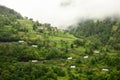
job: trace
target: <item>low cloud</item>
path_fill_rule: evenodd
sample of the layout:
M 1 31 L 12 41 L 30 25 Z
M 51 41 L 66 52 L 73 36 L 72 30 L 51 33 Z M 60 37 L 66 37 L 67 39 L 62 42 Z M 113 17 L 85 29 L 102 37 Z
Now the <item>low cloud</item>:
M 120 0 L 0 0 L 1 4 L 11 8 L 14 9 L 19 12 L 24 16 L 32 17 L 34 19 L 40 21 L 38 22 L 46 23 L 50 23 L 54 26 L 56 26 L 60 28 L 64 28 L 69 25 L 77 23 L 80 19 L 93 18 L 103 18 L 107 16 L 118 15 L 120 15 Z

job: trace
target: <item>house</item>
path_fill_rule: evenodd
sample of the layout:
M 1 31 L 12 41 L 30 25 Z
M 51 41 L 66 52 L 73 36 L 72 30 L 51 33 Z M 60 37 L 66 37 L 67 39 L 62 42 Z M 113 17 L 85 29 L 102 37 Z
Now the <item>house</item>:
M 36 45 L 32 45 L 32 47 L 39 47 Z
M 43 30 L 45 28 L 42 26 L 37 26 L 37 28 Z
M 94 53 L 101 53 L 99 51 L 95 50 Z
M 38 60 L 33 60 L 30 62 L 38 62 Z
M 87 56 L 82 57 L 85 59 L 89 57 Z
M 38 26 L 36 27 L 40 30 L 47 30 L 47 27 L 43 26 Z
M 17 42 L 22 43 L 25 41 L 21 40 Z
M 102 71 L 109 71 L 109 69 L 107 69 L 103 68 Z
M 70 66 L 70 68 L 74 69 L 75 68 L 77 67 L 75 66 Z
M 70 60 L 73 58 L 71 57 L 66 58 L 69 60 Z

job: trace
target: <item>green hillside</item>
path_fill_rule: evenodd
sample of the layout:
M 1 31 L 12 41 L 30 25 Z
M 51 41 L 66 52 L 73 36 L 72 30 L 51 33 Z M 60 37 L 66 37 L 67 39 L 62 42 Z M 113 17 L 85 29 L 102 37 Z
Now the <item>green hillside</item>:
M 91 42 L 91 44 L 93 44 L 95 49 L 99 49 L 99 48 L 107 46 L 111 47 L 111 48 L 116 50 L 120 50 L 120 35 L 119 37 L 120 31 L 120 20 L 119 18 L 108 17 L 108 18 L 103 19 L 105 20 L 88 20 L 81 22 L 76 26 L 71 27 L 69 30 L 69 32 L 75 36 L 81 38 L 79 37 L 86 38 L 83 40 L 87 39 L 86 40 Z M 111 50 L 110 47 L 109 49 Z
M 120 79 L 119 74 L 120 76 L 120 57 L 120 50 L 120 39 L 119 35 L 120 31 L 120 19 L 113 19 L 115 20 L 106 19 L 102 21 L 98 20 L 97 21 L 91 20 L 86 21 L 82 22 L 77 26 L 73 26 L 66 30 L 62 30 L 52 26 L 48 23 L 41 23 L 37 21 L 33 21 L 30 17 L 30 19 L 22 17 L 20 14 L 11 9 L 7 8 L 3 6 L 0 6 L 0 80 L 118 80 Z

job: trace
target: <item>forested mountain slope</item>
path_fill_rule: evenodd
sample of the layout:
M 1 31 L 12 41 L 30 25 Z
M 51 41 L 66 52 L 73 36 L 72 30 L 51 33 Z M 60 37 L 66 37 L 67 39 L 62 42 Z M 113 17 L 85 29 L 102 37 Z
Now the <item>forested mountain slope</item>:
M 51 24 L 47 23 L 41 23 L 30 18 L 30 19 L 22 17 L 20 14 L 11 9 L 7 8 L 3 6 L 0 6 L 0 80 L 120 80 L 120 76 L 119 78 L 120 72 L 120 50 L 119 52 L 120 46 L 119 42 L 120 40 L 119 34 L 120 32 L 120 24 L 119 19 L 109 20 L 111 19 L 99 20 L 95 21 L 93 20 L 89 20 L 82 22 L 77 26 L 70 27 L 70 29 L 68 30 L 61 30 L 56 27 L 51 26 Z
M 120 34 L 119 36 L 120 32 L 120 19 L 118 18 L 114 18 L 110 17 L 112 18 L 108 17 L 110 18 L 106 18 L 102 20 L 88 20 L 78 23 L 78 24 L 77 26 L 73 26 L 69 27 L 69 32 L 77 37 L 82 37 L 86 39 L 86 40 L 90 40 L 92 43 L 96 45 L 96 49 L 98 44 L 98 46 L 103 46 L 108 45 L 115 49 L 120 50 Z

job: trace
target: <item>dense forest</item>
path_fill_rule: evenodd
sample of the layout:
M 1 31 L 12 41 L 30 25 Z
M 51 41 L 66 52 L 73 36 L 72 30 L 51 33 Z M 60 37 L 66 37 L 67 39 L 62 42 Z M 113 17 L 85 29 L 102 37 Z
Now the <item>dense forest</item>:
M 77 37 L 91 42 L 91 44 L 93 44 L 94 49 L 98 49 L 98 48 L 107 46 L 108 48 L 108 46 L 112 48 L 112 49 L 119 50 L 120 50 L 120 35 L 119 37 L 120 31 L 120 18 L 110 17 L 108 17 L 102 20 L 89 20 L 91 19 L 83 21 L 82 20 L 79 24 L 78 22 L 78 25 L 73 27 L 74 26 L 69 27 L 69 30 L 68 31 L 72 34 Z M 110 49 L 109 47 L 108 49 Z
M 0 80 L 120 80 L 120 42 L 120 18 L 107 17 L 107 18 L 101 20 L 99 19 L 94 20 L 90 19 L 84 21 L 80 21 L 77 25 L 73 25 L 69 27 L 69 28 L 65 30 L 57 29 L 57 27 L 50 26 L 52 25 L 48 23 L 41 23 L 37 21 L 33 21 L 33 19 L 31 18 L 26 17 L 22 17 L 19 13 L 13 10 L 6 7 L 0 5 Z

